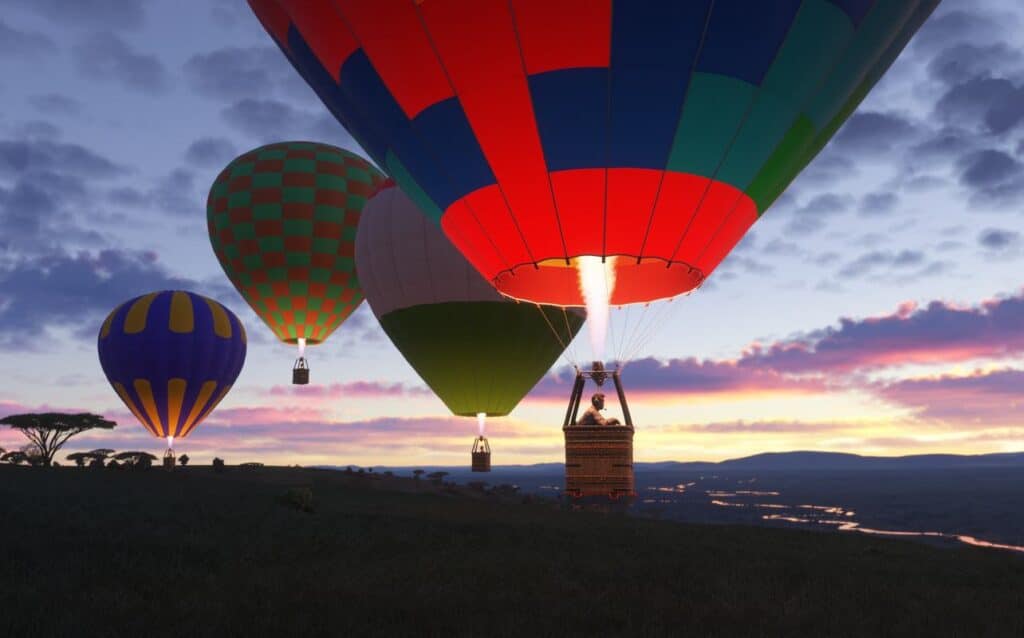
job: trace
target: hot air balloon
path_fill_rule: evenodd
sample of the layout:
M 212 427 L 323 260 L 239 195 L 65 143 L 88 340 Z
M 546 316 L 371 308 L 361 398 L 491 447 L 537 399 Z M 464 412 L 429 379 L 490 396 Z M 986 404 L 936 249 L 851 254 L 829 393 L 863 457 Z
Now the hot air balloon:
M 479 429 L 473 452 L 491 452 L 483 433 L 485 417 L 507 415 L 551 367 L 585 321 L 583 312 L 516 302 L 500 295 L 477 273 L 411 199 L 395 187 L 389 185 L 369 200 L 359 225 L 356 248 L 357 266 L 366 298 L 388 337 L 425 382 L 455 415 L 478 418 Z
M 505 295 L 541 303 L 584 306 L 579 271 L 591 268 L 609 281 L 607 302 L 616 305 L 670 298 L 699 287 L 749 228 L 839 128 L 937 5 L 939 0 L 692 0 L 684 1 L 596 0 L 248 0 L 262 24 L 327 107 L 369 153 L 446 233 L 468 260 Z
M 173 466 L 174 455 L 173 448 L 174 438 L 185 438 L 210 414 L 231 388 L 244 363 L 246 351 L 246 335 L 243 325 L 232 312 L 216 301 L 195 293 L 184 291 L 161 291 L 133 298 L 115 308 L 103 322 L 98 337 L 98 352 L 101 365 L 108 380 L 121 399 L 138 420 L 153 436 L 166 439 L 168 447 L 164 463 Z
M 332 146 L 310 142 L 282 142 L 257 148 L 234 159 L 219 175 L 210 190 L 207 207 L 209 236 L 216 256 L 232 283 L 279 340 L 298 346 L 299 357 L 293 369 L 293 383 L 308 383 L 309 370 L 304 354 L 305 346 L 322 343 L 358 306 L 363 299 L 353 262 L 355 234 L 363 204 L 385 179 L 381 173 L 358 155 Z
M 667 300 L 697 289 L 857 107 L 938 4 L 936 0 L 428 0 L 248 0 L 264 27 L 334 116 L 443 231 L 474 267 L 504 295 L 537 303 L 587 307 L 595 359 L 602 360 L 610 307 Z

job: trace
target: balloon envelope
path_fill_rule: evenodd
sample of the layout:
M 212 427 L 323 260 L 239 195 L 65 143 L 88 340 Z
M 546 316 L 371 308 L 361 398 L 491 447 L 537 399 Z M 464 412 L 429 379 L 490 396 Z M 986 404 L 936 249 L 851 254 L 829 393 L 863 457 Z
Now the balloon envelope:
M 844 122 L 939 2 L 935 0 L 704 0 L 645 2 L 634 0 L 431 0 L 424 2 L 371 0 L 248 0 L 261 22 L 327 107 L 370 154 L 445 232 L 474 266 L 504 294 L 543 303 L 583 305 L 573 257 L 617 256 L 612 305 L 673 297 L 697 287 Z
M 102 324 L 98 338 L 99 359 L 107 379 L 125 404 L 148 431 L 157 437 L 185 437 L 204 420 L 229 391 L 243 366 L 246 352 L 246 337 L 244 327 L 232 312 L 212 299 L 188 291 L 161 291 L 136 297 L 115 308 Z
M 336 147 L 309 142 L 284 142 L 257 148 L 233 160 L 219 175 L 210 190 L 207 208 L 210 240 L 217 258 L 231 281 L 253 309 L 281 341 L 294 344 L 302 337 L 310 344 L 322 343 L 357 307 L 363 298 L 354 267 L 354 240 L 360 212 L 368 197 L 384 182 L 384 176 L 361 157 Z
M 424 216 L 416 204 L 396 187 L 384 188 L 368 202 L 359 226 L 356 255 L 357 265 L 368 303 L 390 339 L 421 377 L 455 415 L 472 416 L 481 413 L 496 417 L 510 412 L 552 366 L 584 322 L 584 313 L 515 302 L 502 296 L 459 254 L 436 225 Z

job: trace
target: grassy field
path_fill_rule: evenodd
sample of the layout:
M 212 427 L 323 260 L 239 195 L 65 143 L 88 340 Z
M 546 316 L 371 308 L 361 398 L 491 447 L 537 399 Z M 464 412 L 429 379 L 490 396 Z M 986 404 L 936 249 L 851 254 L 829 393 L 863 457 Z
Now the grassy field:
M 193 467 L 175 473 L 0 467 L 0 636 L 289 636 L 398 635 L 545 636 L 549 635 L 798 636 L 1024 636 L 1024 559 L 992 550 L 934 548 L 914 543 L 830 534 L 736 526 L 695 526 L 587 512 L 564 512 L 550 505 L 510 503 L 468 494 L 446 494 L 410 480 L 368 478 L 318 470 L 229 468 L 224 475 Z M 311 489 L 312 513 L 288 503 L 288 492 Z

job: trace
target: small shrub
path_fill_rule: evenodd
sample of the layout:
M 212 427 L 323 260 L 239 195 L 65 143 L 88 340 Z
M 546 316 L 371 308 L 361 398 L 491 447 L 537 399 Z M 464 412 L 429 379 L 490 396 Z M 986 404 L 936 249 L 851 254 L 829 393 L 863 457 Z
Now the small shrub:
M 183 467 L 187 466 L 190 459 L 189 458 L 187 454 L 184 454 L 178 458 L 178 460 L 179 464 Z
M 285 504 L 290 507 L 303 512 L 310 513 L 314 512 L 312 488 L 308 487 L 290 488 L 286 493 L 284 499 Z
M 223 459 L 217 458 L 213 458 L 212 465 L 214 472 L 219 473 L 223 473 L 225 470 L 225 463 Z

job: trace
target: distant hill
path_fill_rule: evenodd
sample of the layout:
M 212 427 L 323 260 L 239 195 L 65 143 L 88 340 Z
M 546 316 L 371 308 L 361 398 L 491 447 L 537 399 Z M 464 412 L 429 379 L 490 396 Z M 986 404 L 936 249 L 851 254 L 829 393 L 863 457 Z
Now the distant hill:
M 765 453 L 717 462 L 682 462 L 670 461 L 634 464 L 638 473 L 674 471 L 769 470 L 818 471 L 841 470 L 868 470 L 887 469 L 898 470 L 964 468 L 1024 467 L 1024 452 L 975 455 L 934 454 L 892 457 L 868 456 L 845 453 L 810 451 L 794 451 Z M 564 467 L 562 463 L 542 463 L 531 465 L 494 465 L 494 472 L 508 477 L 538 475 L 560 474 Z M 417 466 L 427 472 L 444 471 L 459 477 L 469 473 L 468 463 L 464 466 Z M 377 472 L 389 471 L 404 475 L 412 471 L 413 467 L 374 467 Z M 320 466 L 325 469 L 344 469 L 345 466 Z
M 841 453 L 806 451 L 766 453 L 709 464 L 709 467 L 732 469 L 785 470 L 846 470 L 869 469 L 933 469 L 963 467 L 1019 467 L 1024 465 L 1024 453 L 1008 453 L 977 455 L 934 454 L 893 457 L 865 456 Z

